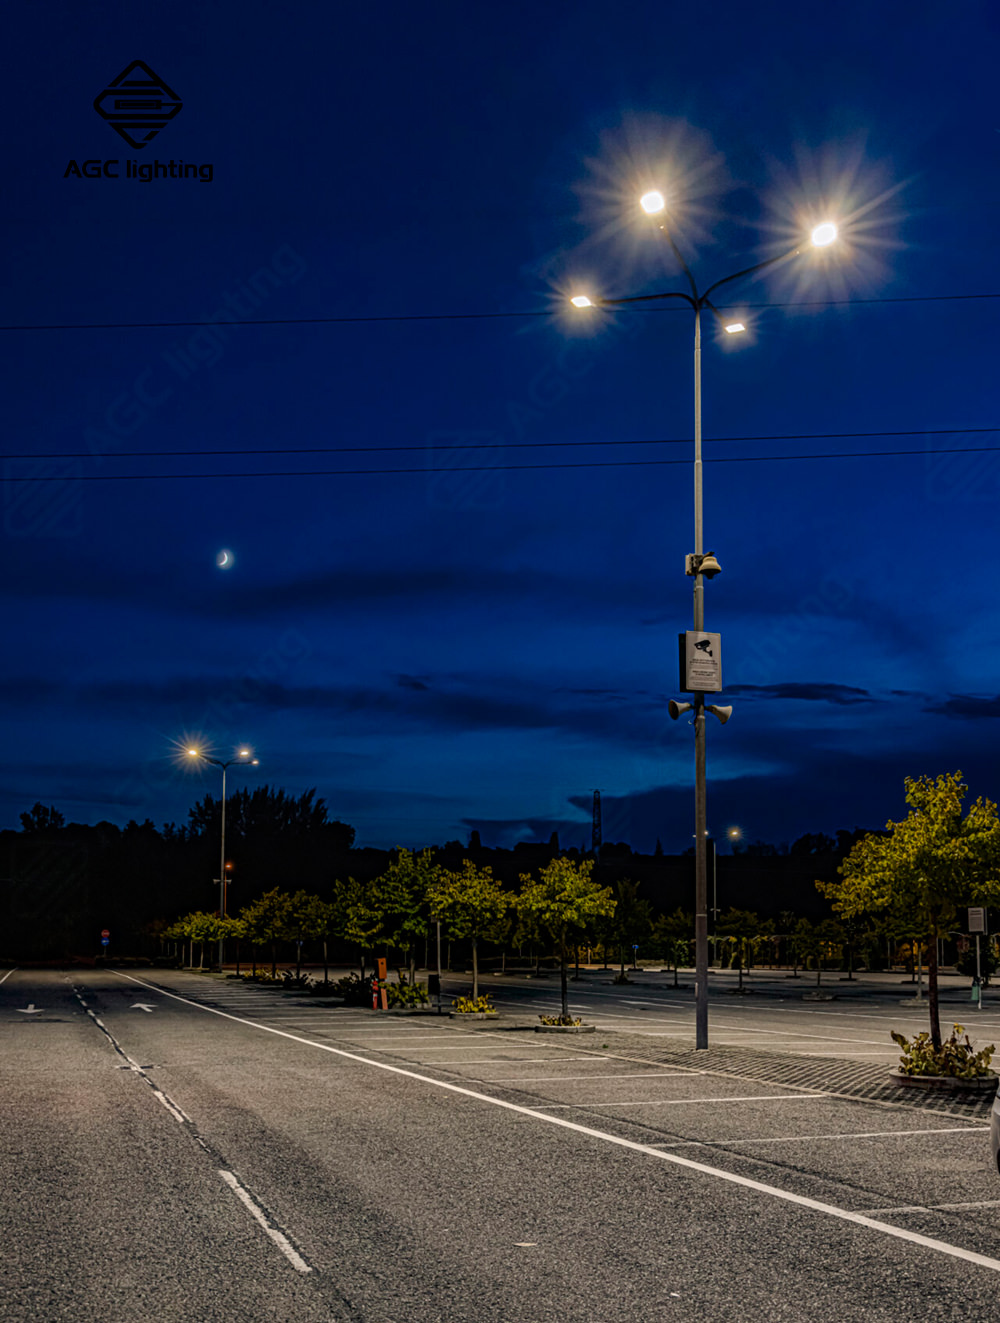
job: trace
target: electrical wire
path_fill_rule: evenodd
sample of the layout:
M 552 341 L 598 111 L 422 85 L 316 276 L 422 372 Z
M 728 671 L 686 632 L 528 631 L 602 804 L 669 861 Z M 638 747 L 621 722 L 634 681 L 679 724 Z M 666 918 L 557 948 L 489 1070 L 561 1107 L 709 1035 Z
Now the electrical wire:
M 365 454 L 440 451 L 463 451 L 472 453 L 501 446 L 505 449 L 523 448 L 527 449 L 692 444 L 692 437 L 660 438 L 624 440 L 552 441 L 498 442 L 494 444 L 468 445 L 427 443 L 422 445 L 376 446 L 235 448 L 219 450 L 116 451 L 101 454 L 102 459 L 247 456 L 280 454 L 291 455 L 361 453 Z M 801 440 L 858 439 L 878 437 L 976 435 L 1000 432 L 998 427 L 923 429 L 908 429 L 889 431 L 865 431 L 812 434 L 808 433 L 707 437 L 703 438 L 704 444 Z M 70 452 L 0 453 L 1 460 L 66 459 L 94 459 L 95 451 Z
M 70 474 L 50 476 L 4 476 L 4 483 L 154 481 L 224 479 L 347 476 L 388 476 L 414 474 L 435 475 L 516 471 L 589 469 L 619 467 L 671 466 L 691 463 L 687 457 L 683 459 L 587 461 L 544 464 L 527 464 L 459 466 L 452 468 L 431 468 L 427 467 L 383 469 L 294 470 L 197 473 L 119 474 Z M 704 458 L 705 463 L 752 463 L 841 459 L 861 459 L 958 454 L 1000 453 L 999 446 L 886 451 L 838 452 L 831 453 L 711 457 Z
M 360 324 L 550 318 L 563 308 L 556 309 L 492 312 L 398 314 L 360 316 L 203 320 L 85 323 L 1 324 L 0 331 L 10 332 L 139 329 L 178 329 L 199 327 L 321 325 Z M 859 306 L 1000 299 L 1000 293 L 983 293 L 901 296 L 854 299 L 824 299 L 783 302 L 721 304 L 717 306 L 759 309 L 777 309 L 803 307 Z M 652 308 L 647 305 L 630 307 L 628 311 L 673 312 L 685 310 L 674 306 Z M 615 306 L 616 312 L 625 310 Z

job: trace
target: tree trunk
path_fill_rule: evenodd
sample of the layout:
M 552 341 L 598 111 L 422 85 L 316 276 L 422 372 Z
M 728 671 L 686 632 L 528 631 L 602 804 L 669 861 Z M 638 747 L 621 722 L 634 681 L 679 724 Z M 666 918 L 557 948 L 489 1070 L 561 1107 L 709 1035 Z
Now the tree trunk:
M 936 940 L 931 940 L 928 956 L 928 1001 L 932 1042 L 935 1049 L 941 1049 L 941 1034 L 939 1016 L 938 981 L 938 956 Z
M 365 982 L 365 952 L 362 950 L 360 954 L 360 976 L 362 984 Z
M 298 980 L 301 976 L 301 959 L 302 945 L 301 941 L 296 941 L 296 977 Z
M 236 946 L 236 972 L 238 978 L 240 974 L 240 939 L 237 937 Z
M 567 965 L 567 955 L 564 937 L 560 942 L 560 972 L 561 988 L 562 1018 L 564 1022 L 569 1023 Z
M 737 939 L 736 950 L 738 965 L 738 989 L 742 991 L 743 983 L 743 953 L 741 948 L 739 939 Z
M 271 943 L 272 965 L 272 978 L 276 978 L 276 944 L 273 940 Z
M 535 958 L 535 965 L 534 976 L 538 977 L 540 973 L 540 948 L 534 952 Z
M 477 939 L 474 935 L 471 939 L 472 951 L 473 977 L 473 999 L 478 999 L 478 944 Z
M 574 978 L 579 981 L 580 975 L 580 950 L 579 943 L 576 943 L 575 948 L 575 973 Z
M 816 961 L 817 976 L 816 985 L 818 989 L 821 985 L 822 959 L 822 955 L 817 952 Z
M 624 948 L 624 944 L 619 944 L 619 960 L 620 966 L 619 977 L 622 982 L 626 981 L 625 965 Z
M 257 945 L 256 941 L 252 941 L 252 977 L 256 980 L 257 972 Z
M 328 963 L 328 944 L 326 939 L 323 939 L 323 946 L 324 972 L 324 984 L 329 984 Z
M 675 989 L 679 986 L 678 982 L 679 964 L 679 958 L 676 952 L 673 963 L 674 965 L 674 985 Z
M 201 940 L 200 944 L 199 967 L 200 973 L 204 968 L 204 959 L 205 941 Z
M 414 948 L 411 946 L 409 953 L 409 980 L 410 986 L 415 986 L 415 980 L 416 958 Z

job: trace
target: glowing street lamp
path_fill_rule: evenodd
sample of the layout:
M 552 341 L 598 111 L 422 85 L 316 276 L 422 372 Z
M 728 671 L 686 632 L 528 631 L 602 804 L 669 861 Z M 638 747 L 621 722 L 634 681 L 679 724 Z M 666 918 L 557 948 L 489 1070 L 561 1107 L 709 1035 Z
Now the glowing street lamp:
M 188 756 L 222 768 L 221 833 L 220 874 L 220 921 L 226 918 L 226 870 L 232 866 L 226 864 L 225 853 L 226 772 L 231 765 L 259 766 L 259 759 L 251 757 L 251 749 L 242 746 L 234 758 L 225 761 L 209 756 L 194 746 L 187 749 Z M 224 946 L 224 937 L 220 936 L 219 943 L 219 967 L 221 972 L 223 966 Z
M 694 552 L 685 558 L 685 573 L 693 578 L 693 629 L 704 633 L 704 579 L 716 577 L 721 568 L 711 552 L 705 553 L 703 539 L 702 408 L 701 395 L 701 314 L 707 308 L 728 335 L 743 333 L 746 325 L 739 320 L 726 321 L 709 297 L 722 286 L 747 277 L 801 253 L 804 242 L 792 250 L 719 279 L 700 294 L 693 275 L 666 224 L 664 195 L 657 190 L 650 190 L 638 202 L 645 214 L 654 217 L 689 285 L 690 293 L 675 291 L 624 298 L 596 300 L 600 307 L 613 307 L 660 299 L 682 299 L 694 311 Z M 708 927 L 706 761 L 705 711 L 712 711 L 724 725 L 732 710 L 705 704 L 705 693 L 695 691 L 693 704 L 671 702 L 668 709 L 673 719 L 693 707 L 695 738 L 695 839 L 696 873 L 695 935 L 696 955 L 696 1049 L 708 1049 Z M 837 239 L 837 225 L 826 221 L 813 229 L 810 236 L 813 247 L 826 247 Z M 595 306 L 589 297 L 578 295 L 570 301 L 578 308 Z
M 819 247 L 827 246 L 835 241 L 838 236 L 838 227 L 833 222 L 826 222 L 816 226 L 811 233 L 811 240 L 814 246 Z

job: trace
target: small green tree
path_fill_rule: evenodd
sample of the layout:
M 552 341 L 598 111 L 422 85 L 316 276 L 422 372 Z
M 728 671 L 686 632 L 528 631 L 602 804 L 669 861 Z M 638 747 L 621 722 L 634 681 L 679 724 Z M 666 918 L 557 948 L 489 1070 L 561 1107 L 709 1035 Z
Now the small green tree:
M 522 890 L 516 902 L 518 907 L 554 939 L 560 960 L 562 1019 L 564 1023 L 571 1023 L 568 1007 L 567 955 L 570 936 L 585 929 L 589 921 L 603 914 L 614 915 L 615 901 L 610 888 L 601 888 L 591 878 L 594 860 L 577 860 L 561 857 L 553 860 L 542 869 L 537 879 L 527 874 L 521 874 Z
M 334 912 L 333 930 L 336 935 L 358 947 L 359 953 L 361 982 L 364 982 L 366 970 L 366 955 L 383 930 L 385 912 L 376 887 L 349 877 L 336 880 L 333 887 L 332 904 Z
M 654 925 L 652 937 L 654 948 L 673 968 L 674 976 L 674 987 L 678 987 L 678 972 L 680 963 L 686 963 L 690 958 L 690 944 L 694 935 L 694 915 L 678 907 L 671 915 L 659 915 Z
M 493 876 L 490 866 L 479 868 L 466 858 L 458 872 L 442 870 L 438 878 L 431 887 L 428 896 L 431 918 L 443 920 L 451 939 L 471 939 L 473 966 L 473 999 L 478 999 L 478 942 L 495 931 L 513 900 Z
M 753 957 L 760 942 L 766 938 L 771 930 L 771 925 L 754 912 L 731 908 L 719 919 L 718 932 L 722 935 L 728 937 L 733 944 L 735 957 L 738 967 L 738 986 L 741 991 L 743 987 L 743 971 L 745 965 L 748 976 L 753 963 Z
M 815 960 L 817 980 L 815 985 L 820 988 L 823 961 L 830 958 L 836 949 L 844 943 L 844 933 L 842 927 L 831 919 L 825 919 L 815 924 L 806 918 L 800 918 L 797 923 L 792 936 L 794 950 L 804 963 L 810 958 Z
M 428 933 L 428 896 L 443 874 L 443 869 L 433 861 L 433 852 L 427 849 L 418 854 L 399 847 L 396 859 L 379 878 L 375 885 L 383 915 L 384 934 L 389 944 L 403 951 L 409 967 L 409 984 L 413 986 L 415 978 L 416 944 Z
M 642 944 L 650 937 L 653 925 L 650 902 L 638 896 L 639 882 L 623 877 L 615 880 L 612 886 L 612 893 L 616 902 L 611 922 L 611 932 L 618 947 L 620 968 L 618 977 L 621 982 L 627 981 L 625 971 L 625 950 L 631 950 L 635 944 Z
M 276 977 L 277 942 L 286 938 L 291 912 L 291 897 L 277 888 L 273 888 L 240 912 L 239 918 L 244 921 L 248 936 L 255 945 L 270 945 L 272 960 L 272 977 Z
M 979 797 L 963 816 L 962 805 L 968 789 L 958 771 L 936 777 L 905 778 L 906 799 L 911 811 L 902 822 L 887 822 L 885 834 L 869 834 L 857 841 L 839 869 L 840 881 L 816 881 L 817 889 L 831 900 L 835 912 L 846 918 L 872 913 L 886 913 L 901 927 L 907 924 L 928 948 L 928 1005 L 933 1048 L 941 1049 L 938 994 L 937 939 L 954 928 L 958 907 L 976 903 L 991 904 L 1000 899 L 1000 823 L 995 802 Z
M 301 958 L 302 944 L 307 941 L 322 940 L 324 949 L 324 963 L 326 959 L 326 942 L 332 930 L 334 915 L 333 906 L 316 895 L 300 889 L 289 897 L 288 909 L 281 937 L 296 944 L 296 977 L 301 978 Z

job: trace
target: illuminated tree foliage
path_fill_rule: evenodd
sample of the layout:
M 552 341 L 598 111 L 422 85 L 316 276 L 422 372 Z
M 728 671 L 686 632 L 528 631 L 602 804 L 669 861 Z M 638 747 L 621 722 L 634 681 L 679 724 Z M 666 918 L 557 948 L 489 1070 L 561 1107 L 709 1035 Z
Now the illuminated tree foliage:
M 522 889 L 517 901 L 518 907 L 529 919 L 553 938 L 560 960 L 562 1019 L 564 1023 L 571 1023 L 568 1008 L 567 957 L 570 938 L 585 929 L 590 922 L 602 916 L 614 916 L 616 902 L 610 888 L 600 888 L 590 877 L 594 860 L 577 861 L 564 857 L 553 860 L 542 869 L 537 879 L 527 874 L 521 874 Z
M 971 904 L 991 904 L 1000 900 L 1000 822 L 995 802 L 979 797 L 963 816 L 962 805 L 968 789 L 958 771 L 936 777 L 905 778 L 906 798 L 911 813 L 901 822 L 888 821 L 885 834 L 869 834 L 857 842 L 838 870 L 842 880 L 816 883 L 817 889 L 831 900 L 834 910 L 847 919 L 863 914 L 884 914 L 897 929 L 909 928 L 928 945 L 928 995 L 931 1037 L 935 1049 L 941 1046 L 938 999 L 937 939 L 955 927 L 958 908 Z
M 429 894 L 431 917 L 442 920 L 452 939 L 471 939 L 473 965 L 473 999 L 478 999 L 478 944 L 480 939 L 494 933 L 513 899 L 492 876 L 492 870 L 487 866 L 479 868 L 470 860 L 464 859 L 460 871 L 441 871 Z

